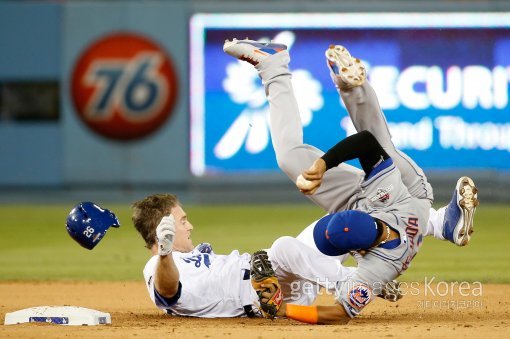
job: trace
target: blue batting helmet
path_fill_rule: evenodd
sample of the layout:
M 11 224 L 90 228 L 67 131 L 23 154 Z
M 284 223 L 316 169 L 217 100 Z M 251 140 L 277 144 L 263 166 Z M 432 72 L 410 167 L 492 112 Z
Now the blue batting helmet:
M 92 250 L 104 236 L 110 226 L 118 228 L 120 224 L 114 213 L 107 209 L 104 209 L 97 205 L 91 202 L 83 202 L 78 204 L 72 209 L 67 218 L 66 225 L 67 231 L 72 238 L 85 248 Z

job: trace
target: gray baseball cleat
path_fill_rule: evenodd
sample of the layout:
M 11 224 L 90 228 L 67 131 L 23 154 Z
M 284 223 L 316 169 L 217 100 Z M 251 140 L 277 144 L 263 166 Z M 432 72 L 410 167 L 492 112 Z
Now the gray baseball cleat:
M 476 209 L 479 204 L 477 197 L 478 190 L 471 178 L 464 176 L 458 180 L 452 199 L 446 207 L 443 225 L 443 237 L 446 239 L 459 246 L 464 246 L 468 244 L 471 238 L 473 232 L 473 219 Z
M 279 44 L 271 42 L 265 43 L 246 39 L 242 40 L 238 40 L 234 38 L 232 41 L 226 40 L 223 47 L 224 52 L 240 60 L 245 61 L 255 66 L 269 56 L 277 53 L 287 49 L 287 46 L 283 44 Z
M 333 81 L 340 90 L 346 91 L 358 86 L 362 86 L 366 79 L 366 72 L 364 64 L 362 63 L 360 59 L 352 57 L 346 48 L 340 45 L 330 45 L 328 49 L 325 52 L 328 67 L 329 67 Z

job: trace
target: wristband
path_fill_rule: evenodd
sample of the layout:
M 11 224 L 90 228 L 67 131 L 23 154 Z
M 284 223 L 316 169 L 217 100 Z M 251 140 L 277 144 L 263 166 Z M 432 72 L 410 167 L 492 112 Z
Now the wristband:
M 286 317 L 292 319 L 311 324 L 317 324 L 318 320 L 318 313 L 317 306 L 307 306 L 292 304 L 286 304 Z

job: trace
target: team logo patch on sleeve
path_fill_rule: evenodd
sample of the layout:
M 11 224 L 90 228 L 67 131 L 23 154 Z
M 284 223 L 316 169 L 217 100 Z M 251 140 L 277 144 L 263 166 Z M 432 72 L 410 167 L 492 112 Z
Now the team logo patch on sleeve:
M 351 289 L 348 293 L 348 297 L 349 303 L 352 306 L 356 309 L 360 309 L 366 306 L 371 300 L 372 293 L 369 287 L 365 284 L 358 284 Z

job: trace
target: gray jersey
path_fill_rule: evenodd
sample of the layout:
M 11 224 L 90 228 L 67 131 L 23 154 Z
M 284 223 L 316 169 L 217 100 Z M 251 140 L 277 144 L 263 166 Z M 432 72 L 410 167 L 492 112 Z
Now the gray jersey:
M 374 297 L 386 283 L 394 279 L 405 271 L 421 246 L 424 230 L 427 222 L 430 205 L 423 199 L 418 199 L 411 196 L 407 188 L 402 182 L 401 173 L 390 158 L 376 167 L 369 177 L 361 183 L 361 192 L 352 200 L 351 209 L 367 212 L 373 217 L 383 221 L 400 234 L 400 238 L 369 250 L 364 256 L 356 255 L 358 266 L 354 273 L 347 281 L 338 283 L 337 298 L 351 317 L 356 316 Z
M 391 249 L 380 248 L 380 255 L 377 250 L 374 254 L 388 257 L 392 257 L 392 262 L 399 273 L 402 273 L 408 266 L 409 257 L 414 256 L 418 250 L 421 244 L 422 234 L 427 222 L 427 218 L 422 217 L 428 213 L 428 208 L 420 210 L 424 206 L 417 203 L 416 199 L 411 196 L 402 181 L 400 172 L 393 162 L 391 158 L 380 164 L 372 173 L 370 177 L 361 184 L 362 192 L 357 196 L 357 200 L 352 204 L 351 209 L 359 210 L 366 212 L 375 218 L 381 220 L 387 224 L 393 229 L 399 233 L 402 242 L 408 242 L 410 245 L 408 256 L 396 258 Z

